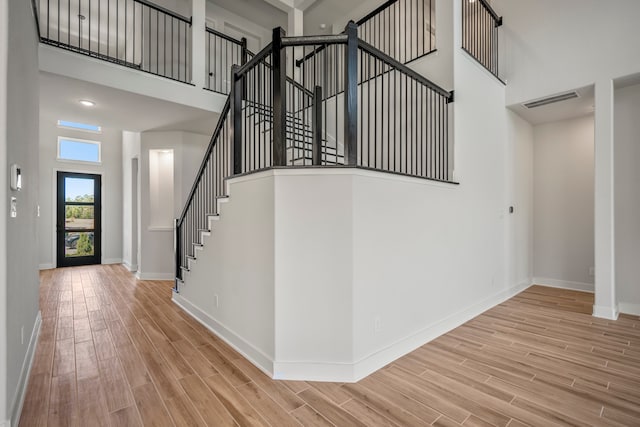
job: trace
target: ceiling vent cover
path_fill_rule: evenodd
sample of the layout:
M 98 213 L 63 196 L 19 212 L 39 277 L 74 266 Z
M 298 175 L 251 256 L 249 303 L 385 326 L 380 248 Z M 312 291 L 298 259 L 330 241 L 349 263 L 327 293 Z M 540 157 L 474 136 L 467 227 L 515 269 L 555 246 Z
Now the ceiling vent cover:
M 552 96 L 523 104 L 528 109 L 539 107 L 546 105 L 563 101 L 579 97 L 578 93 L 574 91 L 570 92 Z

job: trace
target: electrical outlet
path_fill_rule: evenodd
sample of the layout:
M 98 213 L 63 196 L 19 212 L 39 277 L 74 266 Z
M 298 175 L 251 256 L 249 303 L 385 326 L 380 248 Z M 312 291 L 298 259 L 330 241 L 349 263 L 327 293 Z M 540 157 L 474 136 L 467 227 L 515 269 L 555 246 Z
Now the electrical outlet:
M 21 329 L 21 345 L 24 345 L 24 326 L 22 326 Z
M 220 307 L 219 306 L 219 298 L 217 294 L 215 294 L 214 297 L 214 303 L 216 308 Z
M 380 316 L 376 316 L 374 319 L 374 333 L 377 334 L 381 332 L 382 327 L 381 318 Z

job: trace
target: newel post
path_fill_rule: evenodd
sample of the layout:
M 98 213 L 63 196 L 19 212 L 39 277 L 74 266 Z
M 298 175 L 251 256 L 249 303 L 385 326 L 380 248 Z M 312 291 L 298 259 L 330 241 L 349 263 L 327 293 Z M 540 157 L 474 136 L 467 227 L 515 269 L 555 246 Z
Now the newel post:
M 244 77 L 237 75 L 240 67 L 237 65 L 232 65 L 232 84 L 230 100 L 231 101 L 230 110 L 231 108 L 232 130 L 233 162 L 233 175 L 242 174 L 242 103 L 244 91 L 243 86 Z
M 273 166 L 286 166 L 286 52 L 283 48 L 282 43 L 282 39 L 286 34 L 283 28 L 279 27 L 273 30 L 272 51 L 273 109 Z
M 180 238 L 180 220 L 175 218 L 174 225 L 174 249 L 175 261 L 175 285 L 174 289 L 177 294 L 179 292 L 178 281 L 182 279 L 181 268 Z
M 345 53 L 344 83 L 345 81 L 344 102 L 345 119 L 344 122 L 344 149 L 345 165 L 356 166 L 358 157 L 357 148 L 357 125 L 358 113 L 357 96 L 358 38 L 358 28 L 356 22 L 350 21 L 345 28 L 345 32 L 348 38 Z

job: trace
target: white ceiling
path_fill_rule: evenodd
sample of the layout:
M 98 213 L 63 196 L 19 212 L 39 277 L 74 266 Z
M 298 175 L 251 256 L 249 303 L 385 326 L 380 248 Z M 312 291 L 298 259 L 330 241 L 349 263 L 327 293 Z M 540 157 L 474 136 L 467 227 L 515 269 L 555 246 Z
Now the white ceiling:
M 54 120 L 58 119 L 95 124 L 109 128 L 133 131 L 164 130 L 179 130 L 211 135 L 215 127 L 219 115 L 207 111 L 99 85 L 44 72 L 40 72 L 40 113 L 43 118 Z M 95 101 L 96 106 L 88 108 L 79 104 L 80 99 Z
M 516 104 L 508 107 L 529 122 L 534 125 L 573 118 L 594 113 L 594 88 L 592 84 L 591 86 L 575 89 L 579 96 L 578 98 L 571 99 L 535 108 L 529 109 L 520 104 Z M 569 92 L 568 90 L 561 93 Z M 550 94 L 550 96 L 558 94 Z M 527 102 L 530 102 L 535 100 L 531 100 Z

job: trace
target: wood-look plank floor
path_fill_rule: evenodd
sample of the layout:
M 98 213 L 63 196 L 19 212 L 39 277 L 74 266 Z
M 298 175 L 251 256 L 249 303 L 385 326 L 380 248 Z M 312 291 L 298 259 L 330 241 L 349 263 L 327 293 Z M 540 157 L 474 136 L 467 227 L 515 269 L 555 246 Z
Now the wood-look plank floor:
M 517 426 L 588 425 L 640 426 L 640 317 L 622 316 L 615 322 L 590 317 L 593 298 L 590 294 L 535 286 L 402 358 L 356 384 L 273 381 L 171 303 L 171 282 L 138 281 L 121 266 L 93 266 L 44 271 L 41 275 L 41 306 L 43 322 L 20 423 L 24 426 L 384 426 Z

